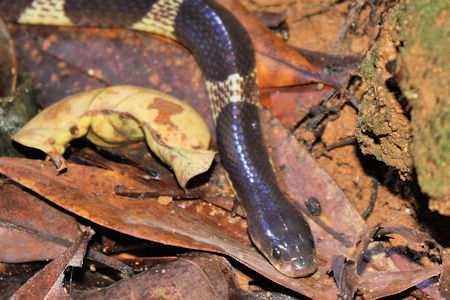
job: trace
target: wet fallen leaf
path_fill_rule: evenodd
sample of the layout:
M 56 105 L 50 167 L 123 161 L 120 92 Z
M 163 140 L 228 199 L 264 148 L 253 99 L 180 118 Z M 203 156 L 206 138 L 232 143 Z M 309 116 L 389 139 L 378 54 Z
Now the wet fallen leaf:
M 314 161 L 304 147 L 299 146 L 294 137 L 280 125 L 279 121 L 266 111 L 262 111 L 263 132 L 271 133 L 266 140 L 274 157 L 274 163 L 284 187 L 298 207 L 304 208 L 304 202 L 310 197 L 316 197 L 321 202 L 323 214 L 314 221 L 309 220 L 315 238 L 320 262 L 319 270 L 313 277 L 294 279 L 286 277 L 278 272 L 254 249 L 250 248 L 245 226 L 240 227 L 241 235 L 236 236 L 236 228 L 231 232 L 225 222 L 221 227 L 216 221 L 201 217 L 202 211 L 194 210 L 189 212 L 173 203 L 163 206 L 155 201 L 122 197 L 113 194 L 114 188 L 120 184 L 130 189 L 144 189 L 145 187 L 129 177 L 108 171 L 74 165 L 70 165 L 68 172 L 55 176 L 50 163 L 21 160 L 9 160 L 4 157 L 1 161 L 1 172 L 62 207 L 101 225 L 141 238 L 182 247 L 225 253 L 274 281 L 310 297 L 334 298 L 337 292 L 332 277 L 328 275 L 333 257 L 346 252 L 358 238 L 359 233 L 366 225 L 362 219 L 333 181 Z M 242 237 L 246 237 L 247 241 L 242 244 Z M 222 185 L 226 181 L 222 178 Z
M 1 168 L 3 173 L 61 206 L 104 226 L 138 237 L 169 244 L 191 248 L 226 253 L 278 283 L 312 297 L 333 298 L 336 292 L 332 278 L 327 274 L 330 269 L 333 257 L 346 252 L 349 246 L 356 242 L 361 231 L 365 227 L 365 223 L 343 194 L 325 172 L 318 167 L 305 148 L 299 146 L 294 137 L 284 129 L 276 118 L 270 116 L 268 112 L 262 111 L 263 132 L 270 132 L 267 142 L 274 155 L 274 165 L 279 170 L 278 175 L 298 207 L 304 208 L 304 201 L 310 197 L 316 197 L 320 201 L 323 213 L 317 220 L 323 223 L 310 222 L 316 241 L 319 257 L 321 261 L 319 271 L 312 277 L 292 280 L 280 274 L 261 256 L 256 252 L 248 251 L 248 246 L 230 237 L 234 234 L 210 221 L 206 222 L 195 216 L 195 211 L 189 214 L 172 203 L 166 206 L 162 206 L 153 201 L 114 196 L 110 194 L 116 185 L 124 185 L 129 188 L 143 188 L 122 176 L 101 170 L 72 165 L 68 172 L 55 177 L 49 165 L 30 161 L 21 163 L 11 160 Z M 72 190 L 72 199 L 62 199 L 56 195 L 63 194 L 67 195 L 67 189 Z M 83 190 L 79 191 L 72 185 L 76 178 Z M 82 184 L 80 178 L 86 180 Z M 102 188 L 106 183 L 109 187 Z M 7 163 L 4 158 L 2 164 Z M 23 166 L 18 168 L 17 163 Z
M 280 274 L 266 259 L 247 243 L 242 243 L 242 237 L 247 237 L 245 223 L 241 221 L 239 240 L 235 238 L 236 234 L 227 228 L 226 223 L 221 226 L 214 220 L 207 221 L 203 218 L 198 216 L 202 212 L 197 210 L 188 211 L 174 202 L 167 205 L 160 205 L 156 200 L 148 199 L 138 199 L 115 195 L 114 188 L 119 185 L 124 185 L 129 188 L 136 188 L 143 189 L 145 185 L 128 176 L 121 175 L 114 172 L 79 165 L 69 164 L 68 171 L 55 177 L 54 168 L 50 162 L 21 159 L 0 158 L 0 172 L 32 190 L 58 205 L 78 215 L 103 226 L 140 238 L 171 245 L 194 249 L 225 253 L 272 280 L 311 297 L 316 297 L 320 295 L 326 298 L 333 298 L 336 292 L 333 282 L 324 269 L 313 277 L 293 279 Z M 220 212 L 220 208 L 216 208 L 210 212 L 227 214 L 229 220 L 233 220 L 229 212 Z M 325 249 L 318 248 L 320 252 L 326 254 Z M 317 247 L 322 247 L 323 243 L 319 243 Z
M 94 143 L 103 146 L 111 146 L 123 143 L 134 142 L 145 138 L 150 148 L 159 158 L 173 169 L 180 184 L 183 188 L 191 178 L 208 170 L 216 152 L 207 150 L 210 140 L 209 130 L 200 116 L 189 106 L 163 93 L 133 86 L 116 86 L 73 95 L 47 108 L 25 125 L 13 138 L 17 142 L 27 146 L 41 150 L 50 156 L 60 170 L 64 168 L 66 164 L 62 155 L 70 141 L 85 135 Z
M 237 281 L 236 274 L 233 268 L 226 259 L 217 255 L 193 253 L 169 262 L 155 266 L 129 279 L 122 280 L 104 289 L 90 291 L 85 293 L 75 294 L 76 299 L 101 299 L 134 298 L 151 299 L 163 297 L 167 299 L 228 299 L 232 296 L 236 297 L 239 295 L 243 296 L 246 292 L 241 290 L 237 287 Z
M 59 257 L 47 265 L 41 270 L 30 278 L 10 299 L 37 299 L 72 299 L 64 290 L 62 284 L 62 279 L 64 275 L 64 271 L 68 266 L 81 267 L 83 262 L 85 252 L 88 243 L 94 233 L 93 229 L 87 228 L 80 236 L 73 246 Z
M 81 233 L 80 226 L 73 216 L 70 216 L 45 202 L 41 199 L 13 183 L 2 183 L 0 187 L 0 239 L 2 242 L 2 250 L 0 253 L 0 262 L 11 263 L 19 263 L 50 260 L 55 258 L 61 254 L 71 246 Z M 131 268 L 118 261 L 92 249 L 89 249 L 88 254 L 89 258 L 119 271 L 130 276 L 132 272 Z
M 252 14 L 243 6 L 239 0 L 219 0 L 218 2 L 230 10 L 237 16 L 249 33 L 255 48 L 257 63 L 259 85 L 261 89 L 298 86 L 310 83 L 322 83 L 331 87 L 339 89 L 344 89 L 350 76 L 358 72 L 355 66 L 360 59 L 350 56 L 336 56 L 328 55 L 311 51 L 305 51 L 296 49 L 269 30 L 256 16 Z
M 362 293 L 366 297 L 370 299 L 376 299 L 397 294 L 422 282 L 441 273 L 441 266 L 436 267 L 420 268 L 410 271 L 384 272 L 365 272 L 359 281 L 359 286 L 358 291 Z
M 157 46 L 158 50 L 155 54 L 147 54 L 153 58 L 150 60 L 144 55 L 140 55 L 139 58 L 131 58 L 131 55 L 126 55 L 121 59 L 116 59 L 114 55 L 110 54 L 107 59 L 109 68 L 104 71 L 99 66 L 103 58 L 99 55 L 84 55 L 85 61 L 78 65 L 73 63 L 81 57 L 72 54 L 75 53 L 84 53 L 84 49 L 89 48 L 88 42 L 84 43 L 85 41 L 90 39 L 94 41 L 94 45 L 92 48 L 97 50 L 96 53 L 103 53 L 109 51 L 97 51 L 100 49 L 112 49 L 101 44 L 98 40 L 102 33 L 111 31 L 96 31 L 88 30 L 80 32 L 88 33 L 83 35 L 83 41 L 76 41 L 69 39 L 69 45 L 57 47 L 47 53 L 50 60 L 51 64 L 55 65 L 53 59 L 57 58 L 59 62 L 56 72 L 52 72 L 45 68 L 38 68 L 37 74 L 42 74 L 42 69 L 52 75 L 46 79 L 41 79 L 42 93 L 41 99 L 50 100 L 58 99 L 58 97 L 47 97 L 47 95 L 64 94 L 70 89 L 84 89 L 87 87 L 98 86 L 100 82 L 118 82 L 122 84 L 124 81 L 142 84 L 154 86 L 158 85 L 166 91 L 174 91 L 170 93 L 177 95 L 188 93 L 186 86 L 190 86 L 190 90 L 195 90 L 202 87 L 202 83 L 199 83 L 200 74 L 198 70 L 194 71 L 189 70 L 196 64 L 191 60 L 187 63 L 171 58 L 181 56 L 185 51 L 172 50 Z M 299 205 L 301 205 L 310 194 L 314 195 L 314 191 L 321 195 L 318 200 L 328 207 L 320 218 L 326 224 L 328 224 L 338 232 L 345 233 L 347 239 L 354 241 L 359 240 L 355 238 L 366 226 L 364 222 L 360 219 L 353 207 L 349 211 L 347 205 L 347 199 L 338 188 L 336 191 L 329 192 L 327 185 L 323 185 L 315 186 L 316 177 L 320 177 L 320 172 L 316 173 L 317 164 L 313 168 L 313 176 L 309 177 L 309 164 L 301 165 L 299 167 L 304 173 L 298 181 L 305 180 L 302 186 L 300 184 L 300 191 L 292 193 L 294 199 L 300 198 Z M 125 67 L 130 65 L 130 61 L 135 62 L 136 66 L 141 62 L 147 62 L 146 66 L 151 64 L 156 61 L 170 61 L 169 65 L 175 68 L 175 80 L 172 80 L 172 74 L 163 76 L 160 70 L 168 67 L 167 63 L 157 69 L 158 76 L 150 75 L 143 70 L 139 68 L 132 72 L 140 74 L 137 78 L 131 78 L 130 74 L 125 72 L 128 68 Z M 108 35 L 113 36 L 114 41 L 109 45 L 114 45 L 114 49 L 126 50 L 125 53 L 129 54 L 133 52 L 142 53 L 151 53 L 146 51 L 140 51 L 133 48 L 133 44 L 146 43 L 136 37 L 132 34 L 127 35 L 129 42 L 124 41 L 120 38 L 121 33 L 117 34 L 117 30 L 113 33 Z M 95 70 L 94 74 L 106 75 L 116 74 L 111 77 L 104 76 L 100 77 L 103 81 L 88 80 L 84 78 L 80 80 L 71 80 L 66 77 L 71 68 L 59 68 L 59 65 L 67 62 L 69 65 L 73 64 L 78 71 L 78 69 L 88 74 L 87 70 Z M 278 169 L 288 174 L 292 172 L 292 176 L 282 175 L 290 188 L 295 187 L 296 181 L 286 180 L 286 178 L 295 178 L 296 172 L 288 169 L 297 163 L 287 159 L 284 163 L 277 163 Z M 334 253 L 341 253 L 346 250 L 341 243 L 335 243 L 323 242 L 323 237 L 330 238 L 328 233 L 321 234 L 317 233 L 319 237 L 322 249 L 328 249 L 325 247 L 331 245 L 330 249 Z M 280 69 L 280 64 L 273 64 L 272 67 L 266 67 L 270 71 L 265 73 L 266 79 L 260 82 L 272 83 L 276 77 L 276 79 L 284 77 L 273 70 Z M 209 104 L 207 104 L 205 91 L 195 92 L 198 95 L 203 95 L 202 101 L 203 105 L 201 111 L 206 112 L 204 116 L 209 117 L 208 109 L 203 108 Z M 58 43 L 54 38 L 47 39 L 37 35 L 41 38 L 35 38 L 38 42 L 46 45 Z M 219 180 L 213 184 L 216 189 L 221 189 L 228 190 L 223 180 Z M 358 178 L 347 179 L 353 183 L 355 189 L 361 189 L 357 182 Z M 283 149 L 277 150 L 276 143 L 272 143 L 272 152 L 276 152 L 283 153 Z M 325 277 L 319 277 L 318 282 L 321 280 L 324 285 L 328 283 L 329 278 Z M 70 48 L 74 49 L 71 53 L 63 55 L 61 50 Z M 317 297 L 327 298 L 327 295 L 331 297 L 335 295 L 322 294 L 316 293 Z M 38 30 L 30 30 L 34 33 L 26 34 L 35 37 Z M 183 77 L 193 78 L 193 81 L 183 81 Z M 340 213 L 342 203 L 344 203 L 344 211 L 342 215 Z M 44 29 L 51 36 L 55 31 Z M 269 125 L 264 131 L 269 131 L 273 129 Z M 37 65 L 40 60 L 38 59 L 32 62 Z M 329 270 L 329 267 L 318 270 L 323 273 L 324 269 Z M 39 49 L 49 50 L 51 48 L 41 47 Z M 331 264 L 326 255 L 327 265 Z M 170 88 L 168 82 L 176 86 Z M 306 188 L 306 191 L 302 193 L 301 188 Z M 338 196 L 333 204 L 335 194 Z M 98 33 L 97 37 L 94 36 L 93 32 Z M 304 155 L 301 150 L 299 155 Z M 126 63 L 120 63 L 123 59 Z M 282 79 L 288 82 L 292 82 L 286 79 Z M 187 100 L 188 96 L 182 96 Z M 267 121 L 267 119 L 263 119 L 263 123 Z M 340 4 L 346 5 L 345 1 Z M 323 194 L 318 192 L 326 191 Z M 246 17 L 240 19 L 246 20 Z M 62 88 L 58 89 L 63 86 L 67 89 Z M 346 164 L 339 161 L 340 164 Z M 126 46 L 118 46 L 124 44 Z M 131 47 L 127 48 L 131 43 Z M 276 57 L 279 59 L 284 57 Z M 290 122 L 295 124 L 295 121 Z M 218 179 L 215 176 L 214 180 Z M 335 294 L 338 291 L 334 290 Z
M 219 2 L 234 13 L 241 21 L 243 25 L 249 33 L 255 48 L 256 54 L 259 84 L 261 88 L 280 87 L 298 85 L 314 82 L 323 82 L 315 67 L 308 62 L 304 57 L 268 29 L 237 0 L 220 0 Z
M 2 241 L 0 255 L 0 262 L 17 263 L 35 261 L 40 261 L 53 259 L 63 253 L 67 248 L 61 241 L 72 242 L 82 234 L 78 224 L 73 217 L 67 215 L 32 195 L 15 184 L 5 184 L 0 185 L 0 240 Z
M 443 283 L 443 279 L 448 277 L 445 270 L 445 265 L 443 265 L 444 268 L 441 273 L 441 282 L 435 277 L 428 279 L 415 286 L 420 289 L 430 296 L 433 300 L 442 300 L 447 299 L 446 297 L 449 291 L 445 289 L 445 284 Z M 421 265 L 414 262 L 408 257 L 402 254 L 398 253 L 394 250 L 390 250 L 389 254 L 396 266 L 402 271 L 412 271 L 421 267 Z M 445 293 L 441 292 L 444 291 Z
M 341 297 L 353 298 L 357 291 L 364 296 L 371 299 L 375 299 L 392 295 L 397 294 L 430 278 L 440 274 L 444 276 L 444 267 L 447 263 L 447 258 L 445 254 L 445 250 L 427 235 L 414 229 L 403 226 L 391 226 L 381 227 L 378 224 L 364 231 L 363 235 L 354 252 L 347 257 L 342 256 L 336 256 L 333 261 L 333 271 Z M 392 233 L 399 234 L 414 244 L 421 244 L 425 245 L 427 241 L 434 244 L 440 249 L 442 264 L 437 266 L 429 267 L 418 267 L 412 270 L 402 271 L 371 271 L 366 268 L 362 268 L 363 263 L 363 259 L 367 253 L 368 247 L 375 237 L 380 237 Z

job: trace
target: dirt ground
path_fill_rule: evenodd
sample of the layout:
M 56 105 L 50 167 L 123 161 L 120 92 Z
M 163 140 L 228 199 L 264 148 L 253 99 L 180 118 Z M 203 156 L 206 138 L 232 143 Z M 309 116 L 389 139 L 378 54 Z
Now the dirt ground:
M 414 136 L 410 103 L 398 95 L 399 87 L 391 84 L 395 80 L 397 51 L 399 47 L 386 29 L 386 20 L 391 9 L 401 1 L 375 0 L 304 0 L 300 1 L 266 0 L 242 0 L 246 7 L 257 14 L 263 11 L 275 13 L 266 19 L 274 22 L 279 35 L 287 39 L 292 46 L 333 56 L 353 75 L 347 85 L 351 94 L 361 102 L 360 110 L 349 104 L 341 105 L 345 98 L 333 98 L 327 103 L 334 111 L 312 113 L 308 111 L 299 119 L 289 121 L 291 125 L 286 126 L 282 116 L 280 120 L 309 151 L 322 168 L 330 175 L 361 215 L 367 214 L 367 224 L 371 226 L 379 223 L 386 224 L 404 225 L 428 233 L 445 248 L 450 247 L 450 217 L 429 210 L 429 198 L 419 187 L 412 147 Z M 180 56 L 190 54 L 183 49 L 156 48 L 152 61 L 142 55 L 142 71 L 154 61 L 168 61 L 167 56 L 174 57 L 173 61 L 166 64 L 179 67 L 178 73 L 168 79 L 161 73 L 140 76 L 144 82 L 132 81 L 137 85 L 157 86 L 161 90 L 177 97 L 187 93 L 185 85 L 199 90 L 198 84 L 194 85 L 183 76 L 190 73 L 193 82 L 201 82 L 201 72 L 197 69 L 192 76 L 191 70 L 196 63 L 192 58 L 188 65 Z M 80 73 L 70 54 L 68 59 L 54 66 L 56 70 L 47 69 L 36 88 L 41 89 L 40 99 L 60 99 L 62 94 L 71 94 L 82 86 L 90 89 L 100 87 L 105 83 L 101 81 L 83 81 L 100 63 L 91 57 L 80 66 L 93 64 L 93 68 Z M 117 80 L 123 84 L 131 66 L 117 63 L 115 54 L 112 50 L 102 59 L 106 66 L 114 65 L 120 71 L 105 69 L 105 73 L 94 77 L 103 79 L 107 75 L 118 75 L 112 81 Z M 111 31 L 113 40 L 118 40 L 126 46 L 119 48 L 127 58 L 135 54 L 127 46 L 140 46 L 141 41 L 134 34 L 120 31 Z M 50 56 L 66 50 L 63 46 L 53 48 L 52 42 L 59 41 L 50 29 L 43 27 L 40 34 L 46 37 L 34 40 L 44 40 L 42 49 Z M 89 42 L 90 36 L 102 35 L 94 29 L 87 32 L 80 43 L 67 38 L 69 48 L 82 53 L 84 38 Z M 433 264 L 422 248 L 412 246 L 414 253 L 408 256 L 426 266 Z M 398 251 L 408 254 L 405 240 L 397 236 L 390 240 L 392 246 L 400 245 Z M 211 126 L 212 122 L 210 114 L 204 114 L 210 107 L 204 100 L 199 106 Z M 37 51 L 30 51 L 31 60 L 40 73 L 40 58 L 32 58 Z M 76 81 L 64 80 L 71 71 L 83 78 Z M 105 50 L 105 45 L 93 38 L 92 48 Z M 61 29 L 59 40 L 74 34 L 67 29 Z M 200 85 L 200 92 L 194 92 L 193 98 L 207 98 Z M 363 67 L 361 74 L 356 73 L 355 62 Z M 374 49 L 378 51 L 376 60 L 371 60 Z M 26 36 L 19 27 L 14 34 Z M 380 80 L 371 80 L 375 70 Z M 39 28 L 29 28 L 31 32 L 39 32 Z M 247 231 L 243 230 L 244 238 L 248 240 Z M 408 291 L 402 298 L 412 297 Z M 267 108 L 278 118 L 271 106 Z M 164 65 L 157 68 L 165 69 Z
M 372 155 L 364 155 L 357 144 L 353 142 L 324 152 L 325 148 L 354 138 L 357 113 L 351 106 L 345 106 L 336 120 L 328 122 L 319 141 L 312 138 L 300 127 L 293 132 L 299 139 L 307 144 L 314 140 L 312 150 L 321 165 L 333 178 L 351 200 L 359 212 L 363 213 L 367 208 L 372 192 L 372 177 L 379 182 L 377 199 L 372 213 L 367 220 L 368 224 L 373 226 L 376 222 L 402 224 L 429 232 L 444 246 L 448 247 L 450 242 L 448 224 L 449 218 L 429 210 L 427 196 L 420 191 L 414 170 L 406 177 L 401 167 L 388 166 L 383 162 L 379 161 Z M 316 1 L 312 0 L 296 1 L 261 0 L 257 1 L 244 1 L 249 9 L 256 11 L 270 11 L 286 15 L 286 22 L 289 29 L 289 45 L 334 55 L 348 55 L 364 57 L 377 41 L 388 10 L 396 5 L 398 1 Z M 402 110 L 401 104 L 397 103 L 400 117 L 398 124 L 410 123 L 408 108 Z M 353 92 L 360 100 L 366 92 L 363 84 L 353 84 Z M 399 165 L 412 165 L 411 155 L 401 155 Z M 411 133 L 406 129 L 399 138 L 409 141 Z M 364 3 L 355 18 L 353 8 Z

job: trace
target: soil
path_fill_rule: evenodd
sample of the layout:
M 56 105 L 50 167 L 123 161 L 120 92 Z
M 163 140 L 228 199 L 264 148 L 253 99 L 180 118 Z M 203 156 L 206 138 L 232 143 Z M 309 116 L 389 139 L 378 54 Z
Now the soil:
M 413 166 L 413 159 L 409 149 L 411 141 L 411 132 L 409 110 L 384 83 L 379 87 L 387 96 L 385 102 L 389 102 L 386 115 L 390 117 L 388 129 L 381 133 L 388 137 L 392 149 L 397 149 L 395 153 L 389 150 L 389 145 L 385 148 L 380 147 L 380 152 L 384 152 L 384 159 L 375 153 L 367 150 L 362 139 L 358 139 L 360 143 L 355 143 L 354 136 L 361 124 L 357 122 L 358 115 L 355 109 L 348 105 L 341 110 L 336 120 L 325 121 L 322 135 L 317 140 L 317 135 L 304 128 L 307 121 L 303 120 L 293 133 L 312 150 L 320 164 L 333 178 L 349 198 L 361 214 L 367 209 L 371 196 L 373 178 L 379 182 L 378 193 L 372 214 L 367 219 L 367 224 L 372 225 L 379 222 L 401 224 L 429 232 L 439 242 L 445 247 L 450 247 L 450 231 L 448 227 L 449 217 L 428 210 L 428 197 L 421 192 Z M 297 1 L 261 0 L 251 0 L 243 2 L 250 10 L 275 12 L 284 15 L 289 32 L 288 43 L 296 47 L 327 53 L 333 55 L 349 55 L 363 57 L 375 47 L 380 38 L 380 32 L 389 9 L 397 5 L 399 1 L 335 1 L 329 0 L 319 1 L 311 0 Z M 355 80 L 352 91 L 359 100 L 367 96 L 370 87 L 364 82 L 361 85 L 360 78 Z M 389 45 L 385 41 L 383 58 L 385 64 L 397 56 L 398 45 Z M 365 114 L 368 120 L 376 120 L 370 108 L 370 100 L 368 106 L 362 106 L 363 111 L 359 118 Z M 392 66 L 384 65 L 384 79 L 391 78 Z M 347 144 L 330 150 L 325 149 L 338 143 Z M 372 100 L 376 99 L 380 94 L 374 93 Z M 354 8 L 361 4 L 360 10 Z M 376 144 L 372 138 L 371 144 Z
M 288 43 L 295 47 L 335 55 L 358 57 L 364 66 L 370 65 L 371 69 L 363 69 L 361 76 L 355 76 L 350 81 L 349 88 L 352 94 L 362 102 L 359 113 L 351 104 L 343 105 L 338 112 L 326 114 L 315 128 L 309 128 L 311 115 L 306 116 L 291 130 L 300 142 L 305 144 L 314 156 L 316 160 L 335 181 L 351 201 L 361 215 L 371 206 L 370 201 L 376 195 L 372 210 L 367 219 L 367 225 L 374 225 L 378 223 L 404 225 L 430 233 L 433 238 L 444 247 L 450 247 L 450 217 L 429 210 L 429 197 L 421 191 L 414 167 L 414 158 L 411 149 L 412 134 L 411 115 L 411 107 L 386 84 L 396 70 L 390 62 L 397 60 L 399 45 L 392 40 L 390 34 L 382 32 L 388 12 L 401 1 L 377 0 L 312 0 L 292 1 L 270 0 L 242 0 L 251 11 L 273 12 L 284 18 L 285 22 L 280 28 L 279 36 L 289 37 Z M 404 240 L 395 236 L 391 241 L 392 246 L 405 244 Z M 367 71 L 379 72 L 379 81 L 374 84 L 370 80 L 373 73 Z M 379 50 L 376 62 L 371 60 L 373 50 Z M 426 265 L 430 263 L 424 255 L 417 259 Z M 330 105 L 343 103 L 342 99 L 332 99 Z M 383 107 L 380 119 L 375 114 L 380 112 L 379 107 Z M 159 78 L 153 76 L 151 81 L 159 82 Z M 381 124 L 390 126 L 376 127 Z

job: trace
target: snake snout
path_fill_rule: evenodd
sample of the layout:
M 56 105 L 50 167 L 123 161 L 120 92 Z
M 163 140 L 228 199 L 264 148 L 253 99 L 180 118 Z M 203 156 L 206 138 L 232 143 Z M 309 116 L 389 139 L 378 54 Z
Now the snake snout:
M 297 257 L 293 258 L 289 261 L 283 261 L 279 267 L 279 271 L 285 275 L 293 278 L 300 277 L 305 277 L 310 275 L 314 273 L 317 269 L 317 261 L 315 256 L 308 257 Z

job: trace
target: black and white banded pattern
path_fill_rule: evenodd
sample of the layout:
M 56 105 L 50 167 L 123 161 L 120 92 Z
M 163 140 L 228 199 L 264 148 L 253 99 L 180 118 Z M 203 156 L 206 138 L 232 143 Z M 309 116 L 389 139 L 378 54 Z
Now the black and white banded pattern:
M 309 227 L 301 214 L 284 195 L 279 186 L 264 143 L 259 123 L 257 104 L 258 100 L 258 89 L 254 50 L 249 35 L 237 19 L 226 9 L 212 0 L 0 0 L 0 16 L 6 20 L 22 23 L 73 26 L 119 27 L 150 32 L 166 36 L 178 41 L 188 48 L 195 57 L 203 73 L 216 124 L 220 157 L 239 200 L 247 212 L 248 229 L 251 237 L 257 247 L 280 272 L 291 277 L 307 276 L 316 270 L 317 264 L 314 243 Z

